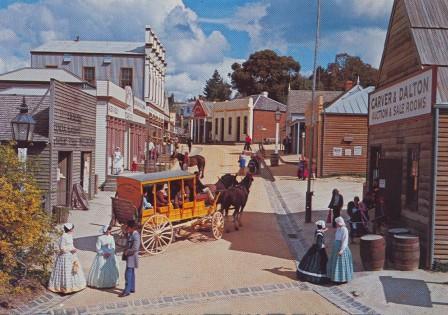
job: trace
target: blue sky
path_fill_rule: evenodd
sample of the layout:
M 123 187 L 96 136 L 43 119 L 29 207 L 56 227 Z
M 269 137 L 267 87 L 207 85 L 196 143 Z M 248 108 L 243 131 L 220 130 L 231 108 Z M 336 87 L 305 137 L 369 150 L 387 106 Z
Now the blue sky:
M 150 24 L 167 48 L 168 65 L 167 88 L 180 99 L 200 94 L 205 83 L 216 67 L 224 76 L 228 73 L 233 62 L 241 62 L 255 51 L 268 48 L 276 50 L 279 54 L 290 55 L 300 62 L 304 74 L 311 73 L 315 28 L 316 0 L 104 0 L 0 0 L 0 73 L 29 64 L 29 50 L 49 40 L 70 39 L 78 35 L 83 40 L 105 40 L 144 41 L 144 25 Z M 321 45 L 318 62 L 324 66 L 333 60 L 336 53 L 343 52 L 358 56 L 377 67 L 381 57 L 388 21 L 393 0 L 322 0 Z

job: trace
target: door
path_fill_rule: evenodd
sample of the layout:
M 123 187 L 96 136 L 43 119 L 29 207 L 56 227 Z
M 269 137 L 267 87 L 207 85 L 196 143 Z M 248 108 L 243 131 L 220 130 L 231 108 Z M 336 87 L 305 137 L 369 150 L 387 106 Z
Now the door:
M 223 142 L 224 142 L 224 118 L 221 118 L 220 131 L 220 141 Z
M 402 159 L 379 159 L 379 180 L 378 180 L 380 191 L 384 194 L 385 202 L 385 213 L 388 219 L 395 220 L 399 219 L 401 212 L 401 204 L 402 182 Z
M 83 189 L 83 190 L 90 199 L 91 197 L 90 193 L 91 183 L 91 153 L 89 152 L 82 152 L 81 155 L 81 170 L 80 168 L 81 179 L 80 183 Z
M 369 190 L 372 190 L 374 181 L 377 181 L 379 177 L 379 163 L 381 156 L 381 147 L 379 146 L 371 146 L 370 149 L 369 171 Z
M 240 142 L 241 126 L 241 118 L 239 117 L 237 117 L 237 123 L 236 138 L 236 142 Z
M 57 198 L 57 205 L 64 206 L 69 206 L 70 195 L 71 171 L 71 152 L 58 152 L 58 159 L 57 178 L 56 176 L 57 182 L 57 192 L 56 190 Z

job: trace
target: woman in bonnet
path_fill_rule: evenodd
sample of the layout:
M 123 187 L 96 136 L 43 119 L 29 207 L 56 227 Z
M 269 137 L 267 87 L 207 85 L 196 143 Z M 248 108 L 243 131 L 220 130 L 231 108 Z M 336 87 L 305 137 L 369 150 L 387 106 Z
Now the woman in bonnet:
M 64 231 L 63 235 L 59 238 L 58 251 L 52 273 L 50 277 L 48 288 L 51 291 L 64 294 L 76 292 L 82 290 L 86 287 L 86 281 L 78 258 L 76 253 L 77 251 L 73 243 L 73 235 L 74 225 L 71 223 L 66 223 L 63 227 Z
M 111 234 L 111 226 L 106 225 L 101 228 L 100 232 L 103 234 L 97 238 L 96 249 L 97 254 L 94 260 L 87 278 L 87 282 L 88 286 L 98 288 L 113 288 L 117 286 L 119 278 L 119 270 L 118 261 L 115 252 L 115 242 L 113 237 Z

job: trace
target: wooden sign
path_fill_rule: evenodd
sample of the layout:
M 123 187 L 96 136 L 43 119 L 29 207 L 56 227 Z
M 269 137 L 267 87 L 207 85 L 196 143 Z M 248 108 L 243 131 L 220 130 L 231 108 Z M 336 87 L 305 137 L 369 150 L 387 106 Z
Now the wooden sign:
M 388 122 L 395 121 L 418 116 L 431 113 L 433 89 L 432 84 L 432 79 L 433 69 L 429 70 L 386 88 L 376 91 L 369 95 L 369 125 L 376 125 Z

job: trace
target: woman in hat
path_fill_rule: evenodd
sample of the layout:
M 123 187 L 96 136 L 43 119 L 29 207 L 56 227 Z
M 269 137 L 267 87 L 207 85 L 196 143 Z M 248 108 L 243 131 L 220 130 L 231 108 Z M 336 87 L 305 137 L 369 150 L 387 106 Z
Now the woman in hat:
M 349 246 L 348 248 L 349 233 L 345 225 L 345 223 L 342 217 L 336 217 L 335 220 L 337 227 L 335 235 L 335 240 L 333 246 L 332 251 L 327 267 L 327 275 L 333 282 L 342 283 L 352 280 L 353 276 L 353 263 L 352 256 Z
M 115 254 L 115 242 L 111 232 L 112 226 L 106 225 L 100 230 L 103 234 L 97 238 L 96 247 L 97 254 L 94 260 L 87 278 L 87 282 L 88 286 L 98 288 L 113 288 L 117 286 L 119 278 L 119 270 L 118 261 Z
M 324 234 L 327 230 L 324 220 L 320 220 L 315 223 L 316 225 L 316 230 L 314 235 L 315 241 L 311 247 L 303 257 L 298 266 L 297 271 L 297 277 L 302 281 L 306 281 L 319 284 L 328 281 L 326 272 L 328 257 L 325 248 L 325 238 Z
M 48 288 L 51 291 L 59 293 L 71 293 L 83 290 L 86 286 L 86 281 L 78 258 L 76 253 L 77 251 L 73 243 L 73 235 L 74 225 L 71 223 L 66 223 L 63 227 L 64 231 L 63 235 L 60 237 L 58 247 L 58 252 L 50 278 Z

